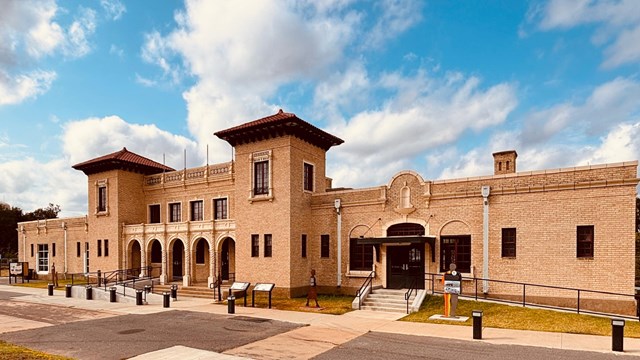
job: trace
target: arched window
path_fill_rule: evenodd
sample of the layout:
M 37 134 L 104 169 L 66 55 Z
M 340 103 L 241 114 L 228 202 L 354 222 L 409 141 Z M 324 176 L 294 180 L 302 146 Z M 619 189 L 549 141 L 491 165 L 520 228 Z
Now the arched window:
M 401 208 L 411 208 L 412 206 L 410 199 L 411 197 L 411 192 L 409 187 L 405 185 L 401 190 Z

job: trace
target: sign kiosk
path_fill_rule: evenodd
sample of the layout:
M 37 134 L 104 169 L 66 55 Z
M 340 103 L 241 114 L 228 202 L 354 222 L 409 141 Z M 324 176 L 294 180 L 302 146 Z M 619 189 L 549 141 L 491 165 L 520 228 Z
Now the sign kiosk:
M 455 318 L 456 311 L 458 299 L 458 295 L 461 293 L 461 287 L 462 275 L 456 271 L 456 265 L 452 263 L 450 266 L 450 270 L 445 273 L 442 280 L 444 287 L 444 316 L 447 317 Z
M 257 283 L 252 291 L 252 307 L 255 307 L 255 297 L 256 291 L 261 292 L 268 292 L 268 308 L 271 309 L 272 290 L 275 286 L 275 284 L 271 283 Z
M 246 308 L 247 304 L 247 291 L 250 285 L 250 283 L 246 282 L 234 282 L 229 289 L 229 296 L 242 297 L 244 298 L 244 305 Z
M 24 282 L 25 276 L 28 274 L 29 270 L 29 263 L 27 262 L 12 262 L 11 261 L 9 271 L 10 269 L 9 276 L 9 282 L 11 285 L 11 280 L 13 276 L 14 282 L 15 283 L 17 283 L 17 276 L 21 277 L 22 281 L 23 284 Z M 27 282 L 29 282 L 29 277 L 27 277 Z

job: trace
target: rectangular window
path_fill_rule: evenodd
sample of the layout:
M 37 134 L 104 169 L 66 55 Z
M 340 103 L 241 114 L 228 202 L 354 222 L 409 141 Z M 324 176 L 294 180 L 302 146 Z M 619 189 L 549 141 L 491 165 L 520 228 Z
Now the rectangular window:
M 306 163 L 304 163 L 304 182 L 303 187 L 304 185 L 304 190 L 309 191 L 313 191 L 314 170 L 314 166 L 310 164 Z
M 350 270 L 366 270 L 371 271 L 373 267 L 373 245 L 357 244 L 357 238 L 350 239 L 349 260 L 349 264 Z
M 217 220 L 228 219 L 228 208 L 227 204 L 228 204 L 227 198 L 221 198 L 219 199 L 214 199 L 214 219 Z
M 302 258 L 306 258 L 307 256 L 307 236 L 306 234 L 302 234 L 301 239 L 301 254 Z
M 105 212 L 107 209 L 107 190 L 106 186 L 99 186 L 98 189 L 98 207 L 97 211 L 100 212 Z
M 108 239 L 104 239 L 104 255 L 105 257 L 109 256 L 109 250 L 108 243 Z
M 30 245 L 30 249 L 31 257 L 35 256 L 34 255 L 34 244 L 32 244 Z
M 100 257 L 102 256 L 102 240 L 98 239 L 97 242 L 97 256 Z
M 443 272 L 448 271 L 451 263 L 456 263 L 457 271 L 467 273 L 471 272 L 471 235 L 459 235 L 457 236 L 451 236 L 441 237 L 441 258 L 440 271 Z
M 254 195 L 267 195 L 269 192 L 269 161 L 259 161 L 254 163 Z
M 169 204 L 169 221 L 172 222 L 181 222 L 181 203 L 173 203 Z
M 49 255 L 48 244 L 38 244 L 37 270 L 39 272 L 48 272 L 49 270 Z
M 55 257 L 56 255 L 56 243 L 52 243 L 52 257 Z
M 321 257 L 324 258 L 329 258 L 330 238 L 328 234 L 323 234 L 325 235 L 321 235 Z
M 77 242 L 77 257 L 80 257 L 81 255 L 81 243 L 79 242 Z
M 577 226 L 577 258 L 594 258 L 594 228 L 593 224 L 588 226 Z
M 202 221 L 203 219 L 203 201 L 201 200 L 197 200 L 199 201 L 194 201 L 190 202 L 191 212 L 191 221 Z
M 506 257 L 515 258 L 516 256 L 516 228 L 502 228 L 502 257 Z
M 149 223 L 160 223 L 161 221 L 161 213 L 160 206 L 159 204 L 155 204 L 153 205 L 149 205 Z
M 272 257 L 272 235 L 270 234 L 265 234 L 264 237 L 264 257 Z
M 251 256 L 254 257 L 258 257 L 259 255 L 259 235 L 256 234 L 252 234 L 251 237 Z

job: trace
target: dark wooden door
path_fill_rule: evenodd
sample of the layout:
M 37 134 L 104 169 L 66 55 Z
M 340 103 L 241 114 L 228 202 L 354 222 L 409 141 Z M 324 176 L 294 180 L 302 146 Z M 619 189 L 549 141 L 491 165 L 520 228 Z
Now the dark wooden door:
M 223 242 L 222 246 L 221 255 L 221 276 L 222 280 L 229 280 L 229 239 L 225 239 Z
M 182 279 L 183 273 L 183 267 L 184 247 L 181 241 L 175 241 L 173 248 L 173 279 Z

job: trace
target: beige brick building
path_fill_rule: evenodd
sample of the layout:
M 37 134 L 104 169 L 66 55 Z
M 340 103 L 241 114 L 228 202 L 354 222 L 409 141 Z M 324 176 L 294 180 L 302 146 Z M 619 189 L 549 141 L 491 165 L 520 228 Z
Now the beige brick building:
M 326 151 L 344 142 L 289 113 L 279 113 L 214 134 L 234 146 L 235 156 L 232 162 L 176 171 L 125 149 L 72 166 L 88 175 L 88 214 L 84 217 L 20 223 L 19 228 L 19 257 L 44 276 L 54 262 L 59 272 L 72 273 L 140 267 L 151 264 L 163 282 L 181 281 L 184 285 L 209 284 L 218 279 L 275 283 L 278 291 L 294 297 L 306 293 L 309 271 L 316 268 L 321 291 L 353 294 L 371 272 L 375 271 L 374 284 L 389 288 L 407 288 L 417 275 L 419 288 L 431 288 L 431 281 L 422 281 L 424 273 L 442 273 L 453 261 L 464 275 L 494 279 L 634 294 L 634 234 L 637 161 L 516 173 L 516 151 L 494 153 L 494 175 L 448 180 L 426 180 L 414 171 L 403 171 L 393 176 L 387 184 L 363 189 L 334 189 L 325 173 Z M 480 291 L 510 296 L 522 291 L 507 284 L 490 283 Z M 532 296 L 563 298 L 562 291 L 530 289 Z

